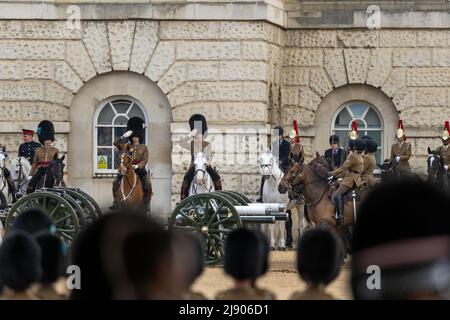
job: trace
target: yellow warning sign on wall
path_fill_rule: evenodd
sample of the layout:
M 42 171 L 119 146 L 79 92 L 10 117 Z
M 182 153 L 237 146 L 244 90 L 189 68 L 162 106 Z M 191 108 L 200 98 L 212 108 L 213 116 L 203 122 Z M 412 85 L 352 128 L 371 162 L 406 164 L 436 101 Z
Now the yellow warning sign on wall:
M 105 156 L 97 156 L 97 169 L 107 169 L 108 165 L 107 167 L 107 157 Z

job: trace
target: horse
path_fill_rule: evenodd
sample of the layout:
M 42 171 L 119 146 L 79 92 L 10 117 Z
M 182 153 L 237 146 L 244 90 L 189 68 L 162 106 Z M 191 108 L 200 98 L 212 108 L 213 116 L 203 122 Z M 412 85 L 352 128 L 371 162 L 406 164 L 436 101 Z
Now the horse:
M 144 197 L 144 191 L 143 186 L 141 180 L 134 170 L 132 166 L 132 160 L 128 153 L 123 149 L 122 149 L 119 155 L 120 162 L 117 169 L 120 176 L 120 180 L 119 187 L 116 189 L 113 188 L 113 196 L 115 200 L 118 209 L 127 208 L 140 209 L 145 208 Z
M 8 203 L 12 200 L 9 194 L 9 187 L 7 182 L 6 179 L 4 171 L 5 167 L 5 164 L 7 156 L 4 152 L 0 151 L 0 209 L 5 209 L 8 205 Z
M 428 146 L 427 169 L 428 176 L 427 181 L 431 183 L 435 184 L 440 187 L 449 187 L 449 179 L 447 173 L 444 168 L 442 159 L 439 154 L 438 155 L 436 151 L 432 151 Z
M 355 215 L 365 195 L 366 191 L 361 191 L 359 195 L 359 199 L 356 199 L 356 208 L 354 208 L 352 201 L 347 201 L 344 206 L 344 220 L 343 224 L 338 224 L 334 218 L 335 214 L 335 205 L 331 202 L 330 195 L 330 186 L 328 182 L 328 173 L 331 169 L 328 161 L 316 152 L 316 157 L 307 164 L 298 163 L 294 163 L 286 175 L 280 181 L 279 188 L 280 193 L 285 193 L 291 191 L 293 197 L 299 201 L 304 201 L 308 214 L 309 219 L 315 226 L 324 224 L 332 226 L 343 238 L 346 243 L 348 248 L 349 241 L 348 228 L 355 224 Z
M 50 162 L 46 169 L 45 175 L 40 179 L 36 185 L 36 189 L 59 187 L 66 187 L 64 179 L 64 171 L 65 163 L 64 165 L 65 154 L 61 158 L 57 158 Z
M 398 162 L 394 159 L 391 160 L 385 159 L 382 165 L 377 164 L 381 171 L 381 181 L 382 183 L 392 181 L 393 179 L 397 179 L 401 177 L 401 173 L 397 170 Z
M 282 203 L 287 206 L 289 202 L 288 194 L 281 194 L 278 190 L 278 186 L 283 176 L 283 172 L 282 172 L 270 151 L 266 151 L 260 155 L 260 171 L 264 180 L 263 195 L 262 199 L 264 203 Z M 286 230 L 286 221 L 275 221 L 275 223 L 262 226 L 264 230 L 269 236 L 271 249 L 278 249 L 285 250 Z
M 189 187 L 189 191 L 188 195 L 191 195 L 211 192 L 215 191 L 214 184 L 211 177 L 207 171 L 207 159 L 205 154 L 199 151 L 194 158 L 194 177 L 191 182 Z
M 31 170 L 31 165 L 28 160 L 24 157 L 17 157 L 12 160 L 10 168 L 11 176 L 14 182 L 16 193 L 16 199 L 26 194 L 26 192 L 29 180 L 27 178 Z

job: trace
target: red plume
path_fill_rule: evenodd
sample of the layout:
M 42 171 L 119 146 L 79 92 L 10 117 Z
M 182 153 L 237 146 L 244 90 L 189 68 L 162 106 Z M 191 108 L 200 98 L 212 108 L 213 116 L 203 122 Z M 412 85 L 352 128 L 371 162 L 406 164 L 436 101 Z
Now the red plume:
M 357 122 L 356 121 L 352 121 L 352 130 L 356 131 L 357 133 L 358 131 L 357 126 Z
M 404 122 L 400 119 L 398 122 L 398 128 L 400 128 L 400 129 L 404 130 L 403 123 Z
M 297 120 L 293 120 L 293 126 L 296 133 L 296 143 L 300 143 L 299 133 Z
M 449 121 L 445 121 L 444 130 L 447 130 L 450 134 L 450 128 Z

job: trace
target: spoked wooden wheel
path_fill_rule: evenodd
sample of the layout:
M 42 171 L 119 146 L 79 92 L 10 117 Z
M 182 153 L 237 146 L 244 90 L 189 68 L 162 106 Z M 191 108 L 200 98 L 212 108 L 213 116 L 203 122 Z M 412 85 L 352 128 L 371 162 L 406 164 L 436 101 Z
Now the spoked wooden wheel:
M 232 231 L 242 226 L 241 220 L 235 208 L 235 204 L 227 197 L 219 193 L 214 192 L 190 196 L 179 203 L 172 215 L 169 222 L 169 231 L 177 231 L 194 232 L 200 234 L 204 240 L 205 264 L 215 264 L 221 261 L 224 255 L 224 246 L 226 238 Z
M 78 233 L 80 228 L 79 219 L 78 219 L 76 210 L 79 210 L 73 200 L 69 201 L 62 196 L 58 194 L 46 191 L 37 191 L 18 200 L 11 208 L 6 218 L 5 231 L 8 232 L 11 228 L 15 218 L 29 208 L 40 208 L 47 212 L 53 221 L 56 227 L 56 234 L 62 238 L 67 242 L 71 242 Z

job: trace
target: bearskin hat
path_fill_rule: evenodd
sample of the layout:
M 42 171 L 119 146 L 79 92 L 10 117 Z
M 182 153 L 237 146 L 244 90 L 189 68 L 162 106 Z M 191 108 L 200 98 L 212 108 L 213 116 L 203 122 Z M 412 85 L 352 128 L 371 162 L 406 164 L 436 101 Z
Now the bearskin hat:
M 364 141 L 369 140 L 373 140 L 373 138 L 372 137 L 368 135 L 365 135 L 360 139 Z
M 359 151 L 364 151 L 366 146 L 365 145 L 364 141 L 361 139 L 356 139 L 355 142 L 355 149 Z
M 448 293 L 450 282 L 441 279 L 448 279 L 450 275 L 448 264 L 444 269 L 435 268 L 440 261 L 448 261 L 449 253 L 448 249 L 450 233 L 450 200 L 445 191 L 418 178 L 404 178 L 375 186 L 362 203 L 354 229 L 352 241 L 352 289 L 356 299 L 404 299 L 413 295 L 417 292 L 439 292 L 442 285 Z M 383 286 L 378 290 L 370 290 L 367 286 L 368 266 L 378 266 L 382 271 L 380 280 Z M 407 198 L 415 201 L 397 201 Z
M 344 257 L 344 248 L 341 240 L 332 230 L 325 227 L 316 227 L 305 231 L 299 240 L 297 248 L 297 268 L 300 275 L 307 282 L 315 284 L 322 284 L 326 285 L 333 281 L 338 276 Z
M 12 226 L 14 230 L 21 230 L 33 235 L 43 231 L 52 232 L 55 227 L 53 222 L 49 215 L 40 209 L 36 208 L 29 208 L 19 215 L 17 217 L 13 222 Z
M 195 129 L 197 129 L 199 133 L 200 131 L 205 137 L 207 134 L 208 128 L 206 119 L 203 115 L 199 114 L 195 114 L 190 117 L 189 122 L 190 129 L 191 131 Z
M 366 150 L 370 153 L 376 152 L 378 146 L 376 141 L 372 139 L 365 139 L 367 140 L 362 140 L 364 141 Z
M 47 120 L 44 120 L 39 123 L 37 130 L 38 138 L 41 144 L 44 145 L 45 141 L 48 140 L 54 141 L 55 140 L 54 133 L 54 127 L 52 122 Z
M 17 230 L 6 236 L 0 248 L 0 282 L 7 287 L 15 291 L 22 291 L 26 289 L 35 282 L 39 281 L 42 273 L 41 266 L 41 257 L 40 248 L 32 236 L 23 231 Z
M 224 271 L 229 275 L 235 279 L 244 280 L 254 280 L 261 274 L 263 267 L 263 262 L 261 258 L 262 249 L 263 249 L 259 238 L 253 231 L 242 228 L 231 233 L 227 239 L 225 246 L 224 267 Z
M 64 267 L 65 261 L 65 251 L 64 243 L 55 235 L 48 232 L 41 232 L 36 236 L 36 240 L 40 247 L 41 251 L 41 257 L 42 275 L 40 281 L 41 283 L 48 284 L 54 283 L 60 276 L 64 275 L 65 271 Z
M 134 137 L 138 137 L 140 141 L 140 143 L 144 143 L 144 138 L 145 132 L 144 127 L 145 121 L 138 117 L 133 117 L 128 120 L 127 125 L 127 131 L 129 130 L 133 131 L 133 132 L 129 138 L 129 141 L 132 142 L 132 138 Z
M 332 144 L 339 144 L 340 140 L 339 142 L 339 137 L 336 135 L 331 135 L 329 138 L 329 142 L 330 146 Z

